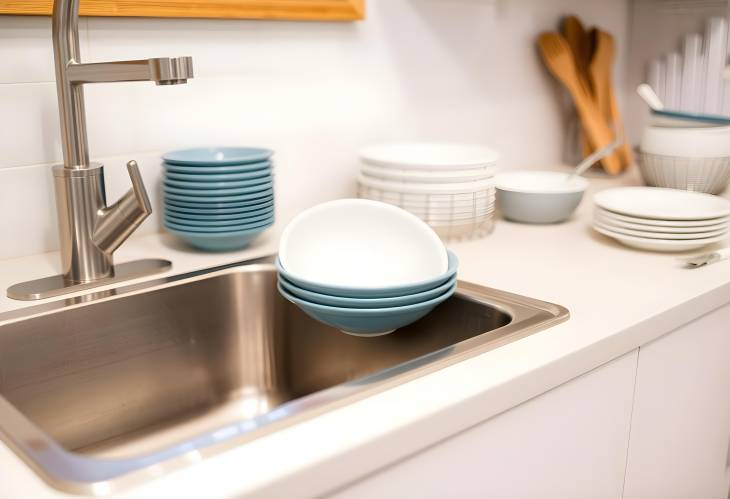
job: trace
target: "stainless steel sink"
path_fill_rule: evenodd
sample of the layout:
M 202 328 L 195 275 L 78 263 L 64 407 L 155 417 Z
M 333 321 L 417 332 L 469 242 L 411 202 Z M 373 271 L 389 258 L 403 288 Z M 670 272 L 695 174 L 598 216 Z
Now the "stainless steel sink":
M 311 319 L 277 294 L 275 268 L 268 262 L 237 265 L 163 279 L 38 306 L 0 315 L 0 437 L 49 484 L 67 492 L 103 495 L 228 448 L 271 431 L 510 342 L 567 319 L 568 313 L 563 307 L 461 282 L 457 294 L 422 320 L 391 335 L 373 338 L 351 337 Z

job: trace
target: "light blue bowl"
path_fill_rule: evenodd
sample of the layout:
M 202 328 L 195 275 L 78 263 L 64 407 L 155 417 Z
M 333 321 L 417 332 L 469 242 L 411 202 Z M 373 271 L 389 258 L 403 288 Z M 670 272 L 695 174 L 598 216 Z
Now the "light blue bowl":
M 271 168 L 237 173 L 205 174 L 178 173 L 171 171 L 165 172 L 165 178 L 169 180 L 183 181 L 204 183 L 213 182 L 226 182 L 246 180 L 271 176 Z
M 432 311 L 435 307 L 453 295 L 456 289 L 456 282 L 440 296 L 424 302 L 399 307 L 381 308 L 346 308 L 321 305 L 304 300 L 291 294 L 279 283 L 278 290 L 285 298 L 293 303 L 314 319 L 336 328 L 345 333 L 357 336 L 378 336 L 390 333 L 422 318 Z
M 202 227 L 180 224 L 171 222 L 166 219 L 164 221 L 164 226 L 169 229 L 183 232 L 196 234 L 205 233 L 214 233 L 235 232 L 244 231 L 257 228 L 261 226 L 271 225 L 274 221 L 274 215 L 270 215 L 270 216 L 260 221 L 235 225 L 230 225 L 223 227 Z
M 251 209 L 235 209 L 236 211 L 232 213 L 221 213 L 214 211 L 210 214 L 191 213 L 186 211 L 181 210 L 171 206 L 165 206 L 165 214 L 171 216 L 190 220 L 207 221 L 232 220 L 249 217 L 258 216 L 267 213 L 271 213 L 274 209 L 272 201 L 259 208 Z
M 254 193 L 264 191 L 273 188 L 273 182 L 269 181 L 265 183 L 248 187 L 243 187 L 231 189 L 195 189 L 172 187 L 163 183 L 163 191 L 168 194 L 186 195 L 192 197 L 206 197 L 233 196 Z
M 176 165 L 201 166 L 221 166 L 247 164 L 266 161 L 273 155 L 273 151 L 261 148 L 241 147 L 214 147 L 212 148 L 197 148 L 173 151 L 165 154 L 162 157 L 165 162 Z
M 235 181 L 208 182 L 192 181 L 184 181 L 167 178 L 164 179 L 163 185 L 168 187 L 188 189 L 199 190 L 218 190 L 244 188 L 256 186 L 263 184 L 272 184 L 274 176 L 268 175 L 261 177 Z
M 437 297 L 443 294 L 455 284 L 457 280 L 455 275 L 445 283 L 428 291 L 407 295 L 385 298 L 351 298 L 327 295 L 313 292 L 300 288 L 289 282 L 284 278 L 280 276 L 279 281 L 280 285 L 288 292 L 298 298 L 317 304 L 326 305 L 335 307 L 354 308 L 385 308 L 411 305 L 427 301 Z
M 253 240 L 271 225 L 270 224 L 243 231 L 212 233 L 194 233 L 167 228 L 168 230 L 192 246 L 205 251 L 230 251 L 243 248 L 250 244 Z
M 229 220 L 193 220 L 185 218 L 174 217 L 167 212 L 164 217 L 165 222 L 173 223 L 174 224 L 191 228 L 193 230 L 200 230 L 196 228 L 218 228 L 251 224 L 261 221 L 267 220 L 274 216 L 274 210 L 270 210 L 262 215 L 254 216 L 244 216 L 240 218 Z
M 167 173 L 190 174 L 197 176 L 202 176 L 220 174 L 234 174 L 252 172 L 271 171 L 272 167 L 272 161 L 260 162 L 240 165 L 218 166 L 188 166 L 176 165 L 163 162 L 163 165 Z
M 350 298 L 388 298 L 414 294 L 430 290 L 445 283 L 456 275 L 458 267 L 458 259 L 453 252 L 448 251 L 448 270 L 443 274 L 435 278 L 408 285 L 385 288 L 354 288 L 325 285 L 298 278 L 287 272 L 282 266 L 278 258 L 276 260 L 276 266 L 280 275 L 282 275 L 285 279 L 299 288 L 317 293 L 334 296 Z
M 232 213 L 253 209 L 260 209 L 274 204 L 273 194 L 265 197 L 252 199 L 247 201 L 233 202 L 204 203 L 173 200 L 166 197 L 163 204 L 178 211 L 186 210 L 184 212 L 201 214 Z
M 262 197 L 270 199 L 273 195 L 273 189 L 266 190 L 231 196 L 193 196 L 188 194 L 164 193 L 165 202 L 172 201 L 173 203 L 182 202 L 187 203 L 187 207 L 230 207 L 245 206 L 248 201 L 250 205 L 253 200 L 263 201 Z

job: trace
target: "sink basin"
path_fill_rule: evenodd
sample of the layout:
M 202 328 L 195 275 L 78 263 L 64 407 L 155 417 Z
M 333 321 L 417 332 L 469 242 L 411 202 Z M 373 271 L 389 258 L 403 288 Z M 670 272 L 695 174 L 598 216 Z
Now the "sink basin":
M 568 313 L 563 307 L 462 282 L 456 294 L 427 317 L 390 335 L 373 338 L 351 337 L 311 319 L 277 293 L 275 267 L 269 261 L 239 264 L 157 280 L 36 306 L 0 315 L 0 437 L 48 483 L 66 492 L 104 495 L 221 451 L 339 405 L 361 398 L 523 337 L 567 319 Z

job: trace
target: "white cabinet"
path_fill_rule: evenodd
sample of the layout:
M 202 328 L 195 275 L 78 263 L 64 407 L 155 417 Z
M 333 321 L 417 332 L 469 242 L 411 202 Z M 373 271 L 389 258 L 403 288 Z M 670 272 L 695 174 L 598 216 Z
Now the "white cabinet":
M 620 498 L 623 488 L 637 355 L 635 351 L 447 440 L 385 470 L 334 493 L 331 497 L 338 499 L 383 499 L 434 498 L 585 499 Z
M 625 493 L 624 499 L 727 499 L 730 494 L 730 304 L 719 309 L 641 348 L 639 355 L 635 406 L 633 412 Z

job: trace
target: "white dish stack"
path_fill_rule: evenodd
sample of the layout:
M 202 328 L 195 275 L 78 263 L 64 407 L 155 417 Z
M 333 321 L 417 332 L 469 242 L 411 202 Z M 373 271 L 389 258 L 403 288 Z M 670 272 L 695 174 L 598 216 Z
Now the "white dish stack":
M 598 232 L 614 239 L 629 247 L 652 251 L 670 252 L 695 250 L 704 246 L 724 240 L 730 235 L 730 201 L 720 197 L 699 193 L 665 188 L 645 187 L 625 187 L 605 190 L 598 193 L 593 197 L 594 205 L 593 228 Z
M 494 226 L 495 192 L 495 175 L 498 156 L 493 150 L 482 146 L 458 144 L 420 143 L 392 143 L 366 147 L 360 154 L 362 163 L 358 181 L 358 195 L 362 198 L 384 202 L 400 207 L 412 213 L 430 225 L 442 239 L 451 239 L 481 237 L 491 232 Z

